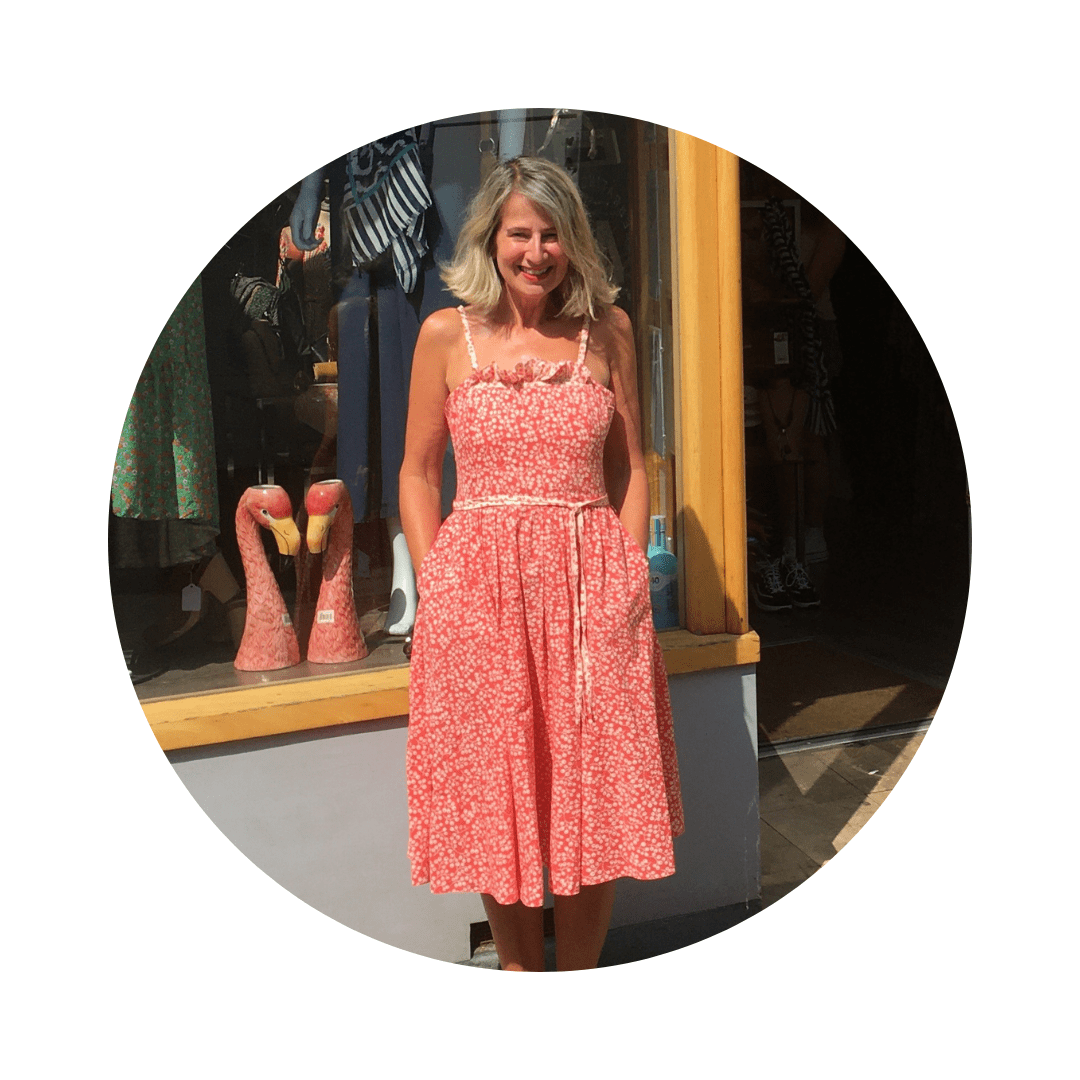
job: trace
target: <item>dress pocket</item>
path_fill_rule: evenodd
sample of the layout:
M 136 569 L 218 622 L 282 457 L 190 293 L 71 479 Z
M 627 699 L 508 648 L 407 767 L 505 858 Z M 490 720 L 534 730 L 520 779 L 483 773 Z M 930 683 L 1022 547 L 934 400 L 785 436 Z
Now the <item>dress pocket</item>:
M 651 618 L 650 571 L 648 558 L 622 523 L 615 515 L 621 537 L 626 577 L 625 612 L 628 625 L 631 631 L 643 621 Z
M 640 570 L 647 578 L 650 572 L 650 567 L 648 558 L 635 541 L 628 534 L 629 540 L 629 546 L 631 553 L 630 559 L 638 566 Z
M 424 592 L 439 546 L 439 539 L 444 529 L 440 528 L 431 546 L 425 555 L 416 571 L 415 582 L 418 593 Z
M 634 567 L 636 566 L 639 573 L 644 575 L 647 580 L 649 573 L 649 565 L 648 558 L 623 524 L 616 513 L 615 518 L 623 538 L 623 543 L 628 573 L 632 573 Z
M 443 559 L 445 549 L 450 541 L 450 517 L 440 525 L 433 542 L 416 571 L 415 579 L 418 593 L 431 590 L 437 582 L 439 573 L 438 566 Z

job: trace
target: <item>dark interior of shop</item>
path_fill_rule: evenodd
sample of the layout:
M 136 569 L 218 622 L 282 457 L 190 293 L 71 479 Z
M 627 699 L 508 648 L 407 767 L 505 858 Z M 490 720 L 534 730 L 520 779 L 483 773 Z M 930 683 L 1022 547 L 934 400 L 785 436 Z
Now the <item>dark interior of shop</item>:
M 831 286 L 843 359 L 841 371 L 830 381 L 836 415 L 824 525 L 829 558 L 805 565 L 821 604 L 768 611 L 752 605 L 751 620 L 764 645 L 759 674 L 759 737 L 766 743 L 827 735 L 834 731 L 911 724 L 932 717 L 958 649 L 966 604 L 969 574 L 969 514 L 963 453 L 946 393 L 925 345 L 892 289 L 850 240 Z M 833 698 L 829 721 L 798 725 L 791 717 L 820 694 Z M 899 680 L 905 682 L 905 694 L 885 709 L 861 700 L 861 693 Z M 748 497 L 768 505 L 771 492 L 749 488 Z M 839 700 L 845 687 L 852 707 L 845 709 Z

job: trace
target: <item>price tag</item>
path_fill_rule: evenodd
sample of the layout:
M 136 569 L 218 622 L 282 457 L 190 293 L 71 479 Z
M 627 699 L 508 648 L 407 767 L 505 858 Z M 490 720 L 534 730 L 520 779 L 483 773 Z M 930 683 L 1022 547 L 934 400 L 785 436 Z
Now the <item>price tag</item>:
M 774 364 L 778 366 L 783 365 L 787 365 L 790 363 L 788 334 L 785 332 L 774 332 L 773 337 L 774 359 Z
M 182 590 L 181 597 L 181 607 L 183 612 L 195 612 L 201 610 L 201 597 L 202 589 L 197 585 L 193 583 L 188 585 Z

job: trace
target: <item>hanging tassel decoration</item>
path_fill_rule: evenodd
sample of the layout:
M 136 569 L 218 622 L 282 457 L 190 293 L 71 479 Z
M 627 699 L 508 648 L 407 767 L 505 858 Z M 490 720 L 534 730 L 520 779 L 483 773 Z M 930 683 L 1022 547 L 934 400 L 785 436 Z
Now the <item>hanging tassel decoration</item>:
M 780 200 L 772 196 L 761 210 L 773 271 L 799 297 L 799 326 L 802 348 L 800 381 L 810 397 L 809 420 L 810 430 L 823 437 L 836 429 L 835 412 L 824 360 L 824 351 L 818 327 L 815 302 L 805 270 L 800 260 L 794 230 Z

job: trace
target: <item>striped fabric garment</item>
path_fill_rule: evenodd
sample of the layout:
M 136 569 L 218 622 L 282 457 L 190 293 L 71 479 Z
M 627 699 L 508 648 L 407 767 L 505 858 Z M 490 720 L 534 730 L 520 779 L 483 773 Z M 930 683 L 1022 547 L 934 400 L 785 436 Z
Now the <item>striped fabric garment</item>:
M 373 142 L 349 153 L 347 161 L 348 186 L 345 193 L 344 216 L 355 259 L 359 265 L 370 263 L 389 248 L 392 252 L 397 277 L 405 292 L 410 293 L 417 287 L 421 260 L 428 249 L 424 231 L 424 214 L 433 201 L 422 168 L 414 129 L 408 129 L 386 139 Z
M 828 387 L 828 374 L 824 359 L 824 350 L 818 326 L 815 302 L 798 250 L 793 228 L 780 200 L 770 196 L 761 212 L 774 271 L 799 298 L 799 327 L 802 346 L 800 381 L 810 397 L 809 429 L 820 436 L 837 429 L 832 395 Z

